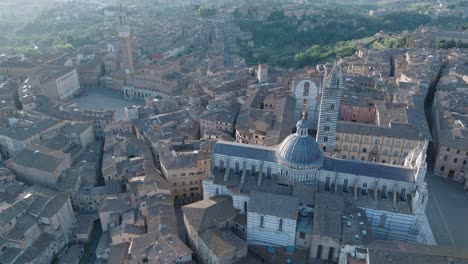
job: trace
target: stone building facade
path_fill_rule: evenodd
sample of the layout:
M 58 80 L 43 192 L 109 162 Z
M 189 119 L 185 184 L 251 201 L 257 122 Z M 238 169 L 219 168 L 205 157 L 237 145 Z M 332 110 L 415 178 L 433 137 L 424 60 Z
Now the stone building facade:
M 184 141 L 180 138 L 174 138 L 159 145 L 158 152 L 159 159 L 163 176 L 168 182 L 172 195 L 177 199 L 183 200 L 187 198 L 201 199 L 203 193 L 202 188 L 202 181 L 209 176 L 211 165 L 211 148 L 215 141 Z
M 434 137 L 434 149 L 435 155 L 434 174 L 447 178 L 455 180 L 464 184 L 466 190 L 468 190 L 468 135 L 467 131 L 468 121 L 466 117 L 466 107 L 468 100 L 468 96 L 466 92 L 458 91 L 454 92 L 438 91 L 435 96 L 433 108 L 433 121 L 432 130 Z
M 318 126 L 318 121 L 320 108 L 321 94 L 322 94 L 321 87 L 316 85 L 312 80 L 306 79 L 301 79 L 293 82 L 292 95 L 296 101 L 294 115 L 294 120 L 299 120 L 304 112 L 306 113 L 308 122 L 310 122 L 310 128 L 313 130 L 317 130 Z
M 212 162 L 212 172 L 210 178 L 203 181 L 204 199 L 221 195 L 228 195 L 232 197 L 233 207 L 239 210 L 239 215 L 245 215 L 247 223 L 247 243 L 255 245 L 288 246 L 294 247 L 299 242 L 314 247 L 318 246 L 312 238 L 312 233 L 298 228 L 299 219 L 310 214 L 319 206 L 325 206 L 323 199 L 316 200 L 319 194 L 326 193 L 338 200 L 348 202 L 362 209 L 369 219 L 370 230 L 375 231 L 377 237 L 383 239 L 396 239 L 404 241 L 417 241 L 414 230 L 424 213 L 427 202 L 425 153 L 419 153 L 412 168 L 408 167 L 353 160 L 346 160 L 326 156 L 312 137 L 308 135 L 308 126 L 304 119 L 297 123 L 297 132 L 289 136 L 276 148 L 247 145 L 236 143 L 218 142 L 213 149 Z M 332 259 L 336 260 L 339 255 L 340 247 L 335 247 Z

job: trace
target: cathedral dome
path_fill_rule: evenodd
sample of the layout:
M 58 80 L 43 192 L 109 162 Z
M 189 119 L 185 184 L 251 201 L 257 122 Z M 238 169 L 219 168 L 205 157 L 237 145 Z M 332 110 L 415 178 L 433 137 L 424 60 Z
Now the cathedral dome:
M 279 164 L 285 167 L 298 170 L 317 169 L 321 167 L 323 162 L 324 156 L 323 152 L 320 149 L 314 138 L 308 135 L 308 128 L 306 120 L 303 117 L 297 124 L 297 133 L 287 136 L 278 147 L 276 151 L 276 156 Z

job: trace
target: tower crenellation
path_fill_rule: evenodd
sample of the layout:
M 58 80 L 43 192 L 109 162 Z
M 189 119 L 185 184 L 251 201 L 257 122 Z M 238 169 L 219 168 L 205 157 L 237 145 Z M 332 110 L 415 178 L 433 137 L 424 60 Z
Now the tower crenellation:
M 121 5 L 120 8 L 119 17 L 117 29 L 120 38 L 121 52 L 121 70 L 125 73 L 126 81 L 131 80 L 132 76 L 134 72 L 134 66 L 132 50 L 131 43 L 130 35 L 131 29 L 128 23 L 128 18 L 124 9 Z

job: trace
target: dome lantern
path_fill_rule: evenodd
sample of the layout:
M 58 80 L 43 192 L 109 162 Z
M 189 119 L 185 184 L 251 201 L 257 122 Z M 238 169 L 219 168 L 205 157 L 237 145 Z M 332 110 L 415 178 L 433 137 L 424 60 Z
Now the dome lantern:
M 297 170 L 311 170 L 320 168 L 322 166 L 324 158 L 324 154 L 313 137 L 308 134 L 308 127 L 305 115 L 304 113 L 302 119 L 296 123 L 297 132 L 286 137 L 276 150 L 276 155 L 278 163 L 285 168 Z

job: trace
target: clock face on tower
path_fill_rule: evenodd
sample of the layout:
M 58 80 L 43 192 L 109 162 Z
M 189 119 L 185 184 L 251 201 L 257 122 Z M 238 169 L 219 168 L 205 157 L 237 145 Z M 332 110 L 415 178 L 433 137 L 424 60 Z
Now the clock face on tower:
M 125 69 L 125 73 L 128 74 L 130 73 L 129 69 Z

